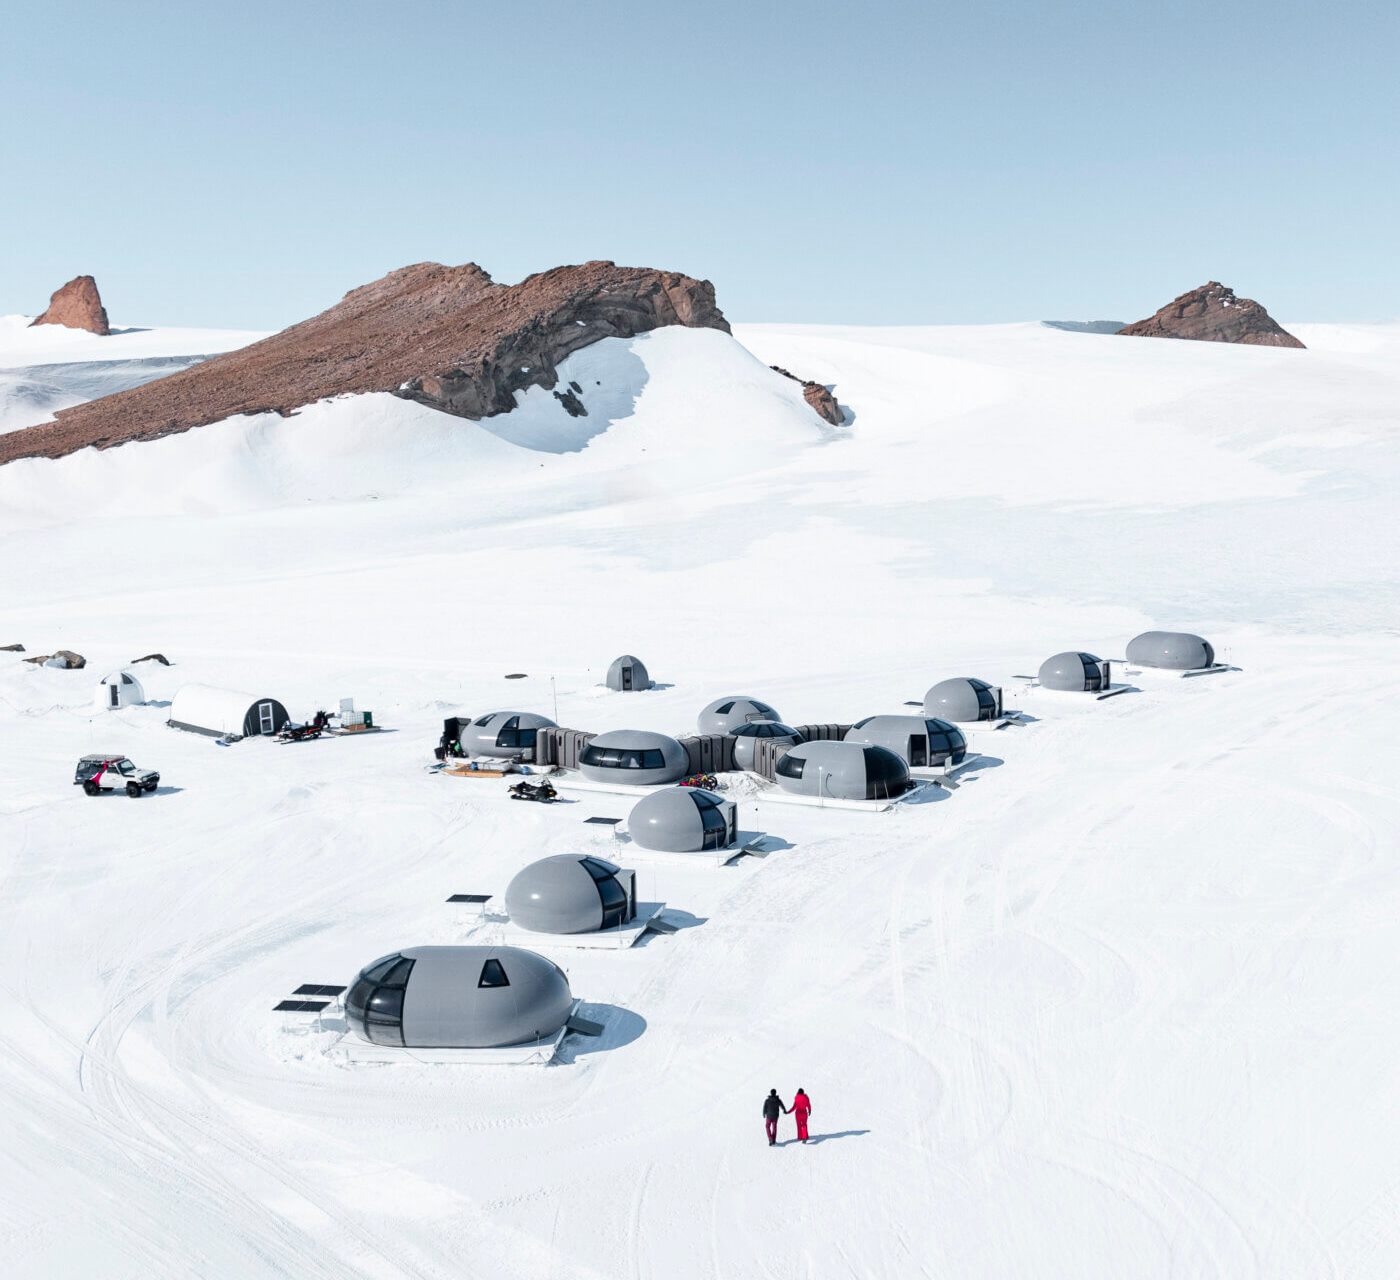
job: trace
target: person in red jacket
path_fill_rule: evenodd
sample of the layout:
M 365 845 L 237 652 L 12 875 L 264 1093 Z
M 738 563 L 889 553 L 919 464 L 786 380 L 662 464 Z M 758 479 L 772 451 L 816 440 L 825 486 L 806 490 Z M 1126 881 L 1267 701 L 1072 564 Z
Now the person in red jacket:
M 789 1110 L 795 1117 L 798 1139 L 803 1143 L 808 1142 L 808 1120 L 812 1107 L 811 1100 L 800 1086 Z

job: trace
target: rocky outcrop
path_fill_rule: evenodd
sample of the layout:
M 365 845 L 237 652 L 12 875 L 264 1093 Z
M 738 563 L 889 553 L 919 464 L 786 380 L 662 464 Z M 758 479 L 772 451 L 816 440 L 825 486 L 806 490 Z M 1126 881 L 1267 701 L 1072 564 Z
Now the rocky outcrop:
M 25 649 L 23 645 L 17 643 L 0 647 L 0 652 L 24 652 Z
M 801 385 L 805 401 L 822 419 L 832 425 L 842 425 L 846 419 L 844 413 L 831 391 L 824 385 L 813 381 L 801 379 L 786 369 L 772 364 L 771 369 L 783 376 L 797 382 Z
M 107 314 L 102 304 L 95 280 L 91 275 L 83 275 L 73 279 L 52 294 L 47 310 L 31 323 L 31 327 L 44 324 L 52 324 L 86 330 L 106 337 L 110 332 Z
M 129 665 L 149 661 L 153 661 L 166 666 L 171 665 L 168 659 L 161 653 L 152 653 L 136 659 L 133 659 Z
M 1216 281 L 1211 281 L 1180 296 L 1152 316 L 1118 330 L 1121 335 L 1196 340 L 1296 348 L 1303 348 L 1304 344 L 1277 324 L 1255 300 L 1237 298 L 1232 290 Z
M 80 669 L 86 666 L 86 659 L 81 655 L 73 651 L 59 649 L 50 655 L 38 655 L 23 660 L 27 663 L 71 669 Z
M 353 291 L 328 310 L 267 339 L 138 388 L 59 412 L 56 421 L 0 436 L 0 463 L 31 456 L 58 457 L 89 445 L 103 448 L 135 440 L 152 440 L 239 415 L 273 411 L 284 415 L 323 398 L 350 393 L 389 392 L 464 418 L 479 419 L 514 409 L 516 393 L 534 385 L 553 390 L 560 361 L 604 337 L 630 337 L 668 324 L 729 330 L 710 283 L 679 274 L 596 261 L 542 272 L 512 286 L 497 285 L 477 264 L 450 267 L 428 262 L 406 267 Z

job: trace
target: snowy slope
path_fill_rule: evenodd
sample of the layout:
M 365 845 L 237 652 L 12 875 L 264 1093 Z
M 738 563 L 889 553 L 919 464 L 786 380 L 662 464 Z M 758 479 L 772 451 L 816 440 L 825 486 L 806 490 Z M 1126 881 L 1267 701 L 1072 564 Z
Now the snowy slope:
M 0 467 L 0 642 L 85 652 L 88 672 L 43 671 L 0 653 L 0 1088 L 0 1203 L 14 1275 L 526 1276 L 1391 1277 L 1399 1265 L 1400 1114 L 1394 1106 L 1400 732 L 1380 712 L 1398 692 L 1400 328 L 1293 325 L 1307 352 L 1119 339 L 1028 325 L 977 328 L 668 330 L 586 349 L 566 365 L 599 413 L 574 421 L 545 392 L 486 424 L 447 420 L 390 397 L 357 397 L 111 451 Z M 877 816 L 744 802 L 742 823 L 782 842 L 768 859 L 721 869 L 614 845 L 583 817 L 626 814 L 627 799 L 599 795 L 548 810 L 508 803 L 497 784 L 433 778 L 421 768 L 447 714 L 523 707 L 578 727 L 687 730 L 710 697 L 752 691 L 800 723 L 895 711 L 941 676 L 969 673 L 999 681 L 1034 721 L 977 742 L 984 760 L 956 792 Z M 547 853 L 590 849 L 639 869 L 642 894 L 694 919 L 631 953 L 556 953 L 604 1034 L 546 1070 L 336 1066 L 319 1035 L 286 1033 L 269 1010 L 300 981 L 340 982 L 389 949 L 486 935 L 443 903 L 452 891 L 501 893 L 516 868 Z M 394 731 L 371 739 L 225 748 L 164 728 L 165 702 L 187 681 L 257 688 L 303 714 L 351 694 Z M 1013 677 L 1067 646 L 1119 657 L 1130 635 L 1155 624 L 1204 631 L 1240 671 L 1198 680 L 1138 678 L 1139 691 L 1099 704 L 1024 688 Z M 68 784 L 78 754 L 108 747 L 161 770 L 170 789 L 146 801 L 88 800 Z M 154 705 L 94 716 L 88 704 L 98 674 L 156 648 L 178 665 L 139 669 Z M 766 1149 L 758 1122 L 763 1093 L 811 1092 L 818 1144 Z M 827 429 L 768 363 L 833 384 L 854 424 Z M 622 650 L 639 653 L 665 687 L 645 695 L 606 694 L 597 682 Z

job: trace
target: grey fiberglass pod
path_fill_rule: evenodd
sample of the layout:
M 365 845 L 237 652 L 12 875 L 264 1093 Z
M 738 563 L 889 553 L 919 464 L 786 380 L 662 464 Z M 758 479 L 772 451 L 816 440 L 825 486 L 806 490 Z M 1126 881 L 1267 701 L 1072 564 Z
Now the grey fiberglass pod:
M 507 711 L 483 715 L 460 729 L 460 743 L 468 755 L 504 759 L 519 759 L 534 752 L 537 731 L 542 728 L 555 728 L 555 722 L 543 716 L 532 713 Z
M 505 903 L 510 919 L 521 928 L 538 933 L 571 934 L 615 928 L 632 919 L 635 914 L 634 876 L 613 864 L 589 855 L 568 854 L 546 857 L 518 871 L 506 890 Z
M 944 720 L 908 715 L 881 715 L 860 720 L 848 730 L 845 736 L 845 742 L 880 746 L 892 751 L 911 767 L 926 767 L 962 763 L 966 753 L 966 738 L 956 726 Z
M 755 767 L 755 748 L 758 740 L 773 738 L 795 745 L 803 739 L 793 727 L 775 720 L 761 720 L 739 725 L 733 729 L 735 767 L 749 771 Z
M 424 946 L 407 949 L 382 958 L 362 970 L 346 994 L 346 1021 L 361 1038 L 377 1044 L 415 1048 L 489 1048 L 528 1043 L 554 1036 L 569 1018 L 573 1001 L 567 978 L 556 965 L 532 951 L 506 946 Z
M 622 655 L 613 661 L 608 670 L 605 682 L 608 688 L 619 691 L 633 691 L 650 689 L 653 684 L 646 667 L 640 660 L 631 655 Z
M 643 848 L 668 851 L 693 852 L 726 848 L 734 843 L 737 835 L 737 805 L 711 792 L 699 788 L 678 787 L 649 794 L 634 806 L 628 820 L 628 831 L 633 841 Z
M 779 759 L 776 766 L 776 780 L 782 788 L 795 794 L 852 800 L 887 799 L 902 793 L 910 787 L 909 769 L 901 758 L 884 747 L 844 741 L 819 741 L 798 744 Z
M 1213 646 L 1200 636 L 1188 633 L 1150 631 L 1139 635 L 1129 642 L 1126 653 L 1127 660 L 1140 666 L 1173 670 L 1194 670 L 1206 668 L 1215 664 L 1215 652 Z
M 1002 714 L 1002 690 L 982 680 L 968 677 L 946 679 L 936 684 L 927 691 L 924 701 L 925 716 L 932 716 L 959 723 L 972 723 L 999 719 Z
M 1050 690 L 1099 692 L 1109 689 L 1111 681 L 1110 663 L 1086 652 L 1069 651 L 1052 656 L 1040 665 L 1038 679 L 1041 686 Z
M 733 733 L 736 728 L 747 723 L 759 721 L 780 721 L 782 716 L 773 708 L 760 700 L 744 696 L 728 696 L 713 701 L 704 708 L 698 718 L 698 732 L 702 735 L 724 735 Z
M 618 730 L 602 734 L 592 739 L 579 755 L 579 769 L 584 777 L 594 781 L 630 785 L 651 785 L 675 782 L 685 776 L 689 765 L 688 752 L 678 741 L 663 734 L 636 730 Z

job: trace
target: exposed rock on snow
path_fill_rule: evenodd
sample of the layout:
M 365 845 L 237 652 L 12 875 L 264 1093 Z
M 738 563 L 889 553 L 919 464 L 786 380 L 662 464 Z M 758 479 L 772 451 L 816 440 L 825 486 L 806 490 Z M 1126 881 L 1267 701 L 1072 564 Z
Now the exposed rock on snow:
M 166 666 L 171 665 L 168 659 L 161 653 L 152 653 L 139 658 L 134 659 L 127 665 L 133 665 L 137 663 L 149 661 L 154 661 Z
M 1255 300 L 1237 298 L 1231 289 L 1214 280 L 1181 295 L 1150 317 L 1123 327 L 1118 332 L 1123 335 L 1185 339 L 1296 348 L 1303 348 L 1304 344 L 1277 324 Z
M 51 295 L 49 306 L 45 312 L 32 322 L 32 326 L 44 324 L 52 324 L 87 330 L 99 335 L 109 335 L 110 329 L 107 314 L 102 304 L 95 280 L 91 275 L 81 275 L 68 282 Z
M 11 644 L 13 645 L 0 646 L 0 652 L 24 652 L 25 650 L 23 644 Z
M 777 365 L 770 365 L 774 371 L 801 384 L 804 398 L 808 404 L 819 416 L 832 425 L 842 425 L 845 419 L 844 414 L 834 396 L 827 387 L 814 381 L 801 379 L 787 369 Z
M 86 666 L 86 658 L 73 651 L 60 649 L 49 655 L 39 655 L 23 660 L 29 663 L 40 665 L 46 665 L 63 666 L 69 669 L 79 669 Z
M 631 337 L 669 324 L 730 330 L 708 283 L 681 274 L 596 261 L 543 272 L 512 286 L 498 285 L 476 264 L 451 267 L 429 262 L 406 267 L 353 291 L 328 310 L 267 339 L 154 383 L 61 412 L 57 420 L 0 438 L 0 463 L 31 456 L 59 457 L 90 445 L 103 448 L 133 440 L 152 440 L 237 415 L 273 411 L 283 415 L 325 398 L 351 393 L 388 392 L 461 417 L 479 419 L 513 410 L 517 391 L 557 385 L 557 362 L 604 337 Z

